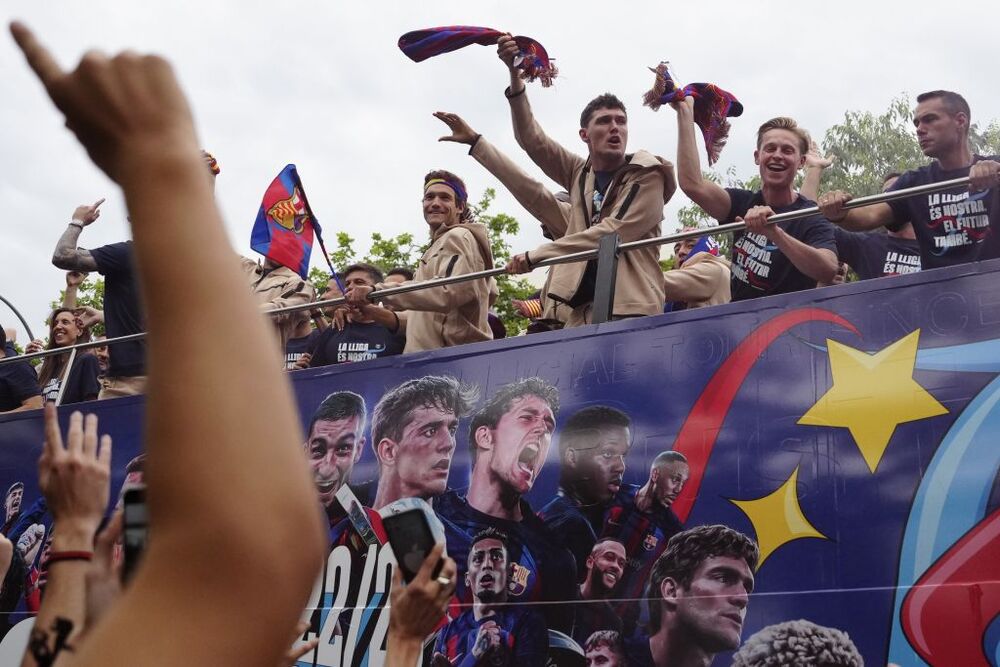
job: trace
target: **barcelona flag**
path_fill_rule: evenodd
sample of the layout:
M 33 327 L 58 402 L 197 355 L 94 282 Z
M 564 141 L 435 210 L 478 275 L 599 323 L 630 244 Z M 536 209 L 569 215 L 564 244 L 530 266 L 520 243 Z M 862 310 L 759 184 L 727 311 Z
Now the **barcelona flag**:
M 321 241 L 321 228 L 308 202 L 295 165 L 289 163 L 271 183 L 265 193 L 251 233 L 251 249 L 272 260 L 295 271 L 303 278 L 307 278 L 314 236 Z

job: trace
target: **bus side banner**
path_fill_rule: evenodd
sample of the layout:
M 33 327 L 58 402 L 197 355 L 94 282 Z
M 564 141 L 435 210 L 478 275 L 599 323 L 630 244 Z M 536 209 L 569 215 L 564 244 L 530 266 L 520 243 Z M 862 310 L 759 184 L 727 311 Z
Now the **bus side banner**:
M 751 665 L 856 663 L 794 662 L 814 650 L 846 655 L 856 649 L 867 665 L 1000 665 L 1000 260 L 725 305 L 435 351 L 293 372 L 291 376 L 303 428 L 301 439 L 330 528 L 329 556 L 302 617 L 311 627 L 295 644 L 319 637 L 319 646 L 298 662 L 299 667 L 379 667 L 386 662 L 390 582 L 398 558 L 387 544 L 383 518 L 423 497 L 430 504 L 458 568 L 457 588 L 446 618 L 425 644 L 425 665 L 682 665 L 679 656 L 705 656 L 716 666 Z M 52 520 L 37 485 L 37 462 L 43 438 L 41 413 L 0 416 L 0 491 L 5 491 L 3 531 L 16 548 L 0 592 L 0 664 L 13 664 L 23 650 L 41 598 Z M 127 482 L 142 480 L 143 396 L 59 408 L 64 428 L 74 408 L 95 413 L 114 442 L 112 499 Z M 220 470 L 219 492 L 224 494 L 227 472 Z

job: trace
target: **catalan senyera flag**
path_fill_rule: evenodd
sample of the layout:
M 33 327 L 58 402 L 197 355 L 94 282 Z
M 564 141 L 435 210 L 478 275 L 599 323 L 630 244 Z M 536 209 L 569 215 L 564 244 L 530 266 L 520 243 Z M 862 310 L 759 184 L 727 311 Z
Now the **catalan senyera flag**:
M 258 253 L 295 271 L 303 278 L 307 278 L 314 236 L 321 242 L 321 228 L 310 207 L 294 164 L 287 164 L 266 190 L 251 233 L 251 249 Z

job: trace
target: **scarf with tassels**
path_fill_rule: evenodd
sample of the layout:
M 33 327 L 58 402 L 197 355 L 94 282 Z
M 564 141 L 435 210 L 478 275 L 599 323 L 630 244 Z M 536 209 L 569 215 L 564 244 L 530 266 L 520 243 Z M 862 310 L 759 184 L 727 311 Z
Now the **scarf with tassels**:
M 657 75 L 653 88 L 644 95 L 644 104 L 656 111 L 661 106 L 690 96 L 694 98 L 694 121 L 702 131 L 710 166 L 716 162 L 728 138 L 730 127 L 727 117 L 736 117 L 742 114 L 743 106 L 732 94 L 711 83 L 692 83 L 679 89 L 671 76 L 668 63 L 664 62 L 654 68 L 649 68 Z
M 489 45 L 496 44 L 499 38 L 505 32 L 485 27 L 467 26 L 446 26 L 408 32 L 399 38 L 398 45 L 405 55 L 415 62 L 420 62 L 434 56 L 460 49 L 472 44 Z M 521 77 L 528 81 L 540 80 L 543 87 L 550 86 L 558 71 L 542 45 L 530 37 L 517 36 L 513 37 L 521 52 L 514 64 L 521 72 Z

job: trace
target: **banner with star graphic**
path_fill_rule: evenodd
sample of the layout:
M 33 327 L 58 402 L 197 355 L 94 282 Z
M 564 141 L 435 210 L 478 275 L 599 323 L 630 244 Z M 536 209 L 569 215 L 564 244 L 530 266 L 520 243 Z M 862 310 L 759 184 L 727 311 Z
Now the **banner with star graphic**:
M 668 665 L 674 653 L 705 657 L 716 667 L 818 663 L 817 653 L 839 657 L 836 664 L 1000 666 L 1000 297 L 998 260 L 751 301 L 387 359 L 293 372 L 292 377 L 305 433 L 303 448 L 330 524 L 330 557 L 302 616 L 319 644 L 298 666 L 384 665 L 389 586 L 396 561 L 382 519 L 426 499 L 460 573 L 448 615 L 427 643 L 424 664 L 579 664 Z M 39 413 L 0 414 L 0 490 L 7 489 L 3 532 L 17 548 L 0 597 L 0 664 L 12 663 L 24 649 L 45 578 L 45 545 L 51 523 L 35 478 L 43 428 Z M 93 411 L 115 442 L 113 490 L 142 477 L 140 396 L 60 408 L 64 422 L 74 408 Z

